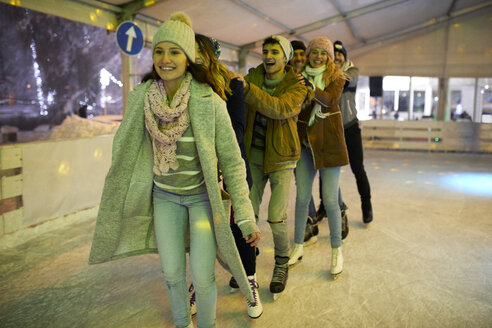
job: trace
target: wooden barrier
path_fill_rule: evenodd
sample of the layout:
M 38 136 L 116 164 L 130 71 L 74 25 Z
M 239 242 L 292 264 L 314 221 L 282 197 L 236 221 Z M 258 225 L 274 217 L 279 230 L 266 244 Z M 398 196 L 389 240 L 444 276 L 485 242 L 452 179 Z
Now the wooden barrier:
M 20 147 L 12 146 L 0 147 L 0 177 L 1 181 L 0 186 L 0 236 L 6 233 L 12 232 L 20 228 L 19 224 L 22 224 L 23 211 L 22 188 L 22 150 Z
M 408 121 L 376 120 L 360 121 L 364 146 L 365 148 L 387 149 L 394 149 L 440 151 L 485 152 L 492 152 L 492 124 L 467 122 Z

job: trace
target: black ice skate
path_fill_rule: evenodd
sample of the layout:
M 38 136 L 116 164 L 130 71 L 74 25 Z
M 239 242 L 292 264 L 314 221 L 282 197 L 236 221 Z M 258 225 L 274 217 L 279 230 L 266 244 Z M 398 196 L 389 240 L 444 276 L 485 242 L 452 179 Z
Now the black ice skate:
M 342 226 L 342 228 L 341 235 L 343 241 L 347 236 L 349 232 L 348 219 L 346 212 L 346 210 L 341 210 Z
M 324 206 L 323 202 L 321 202 L 317 212 L 316 211 L 316 216 L 314 219 L 314 224 L 318 224 L 326 217 L 327 217 L 326 211 Z
M 288 265 L 289 257 L 275 256 L 275 265 L 273 273 L 272 280 L 270 284 L 270 290 L 273 295 L 273 299 L 276 300 L 281 293 L 282 293 L 286 286 L 288 275 Z
M 319 232 L 319 230 L 318 225 L 314 223 L 314 219 L 308 216 L 306 226 L 304 237 L 304 246 L 308 246 L 313 244 L 317 242 L 317 236 Z

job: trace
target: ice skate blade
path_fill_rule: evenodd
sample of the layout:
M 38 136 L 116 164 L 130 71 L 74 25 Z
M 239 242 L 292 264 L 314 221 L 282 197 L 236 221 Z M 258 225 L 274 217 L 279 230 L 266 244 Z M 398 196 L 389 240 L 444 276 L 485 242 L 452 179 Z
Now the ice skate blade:
M 317 236 L 315 236 L 311 237 L 308 241 L 304 242 L 304 247 L 305 247 L 315 244 L 318 240 Z
M 261 315 L 262 315 L 263 311 L 260 313 L 260 315 L 256 316 L 256 317 L 248 315 L 251 319 L 256 319 L 260 318 Z
M 248 311 L 248 316 L 252 319 L 256 319 L 260 317 L 263 313 L 263 306 L 261 309 L 261 313 L 260 313 L 256 316 L 251 315 Z
M 272 293 L 273 299 L 275 301 L 278 299 L 281 294 L 282 293 Z
M 234 294 L 238 292 L 239 291 L 241 290 L 238 288 L 229 287 L 231 288 L 229 290 L 230 294 Z
M 295 266 L 300 263 L 303 257 L 301 257 L 303 256 L 299 257 L 296 261 L 292 263 L 289 261 L 288 266 L 291 267 Z
M 331 276 L 333 280 L 337 280 L 342 273 L 343 272 L 340 272 L 335 274 L 331 273 Z

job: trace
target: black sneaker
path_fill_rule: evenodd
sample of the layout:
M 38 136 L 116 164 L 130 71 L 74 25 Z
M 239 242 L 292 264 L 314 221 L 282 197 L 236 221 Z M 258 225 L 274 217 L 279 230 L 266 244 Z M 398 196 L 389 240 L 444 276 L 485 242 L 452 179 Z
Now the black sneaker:
M 347 236 L 349 232 L 348 219 L 347 215 L 345 210 L 341 210 L 342 226 L 342 233 L 341 231 L 342 240 L 344 240 Z

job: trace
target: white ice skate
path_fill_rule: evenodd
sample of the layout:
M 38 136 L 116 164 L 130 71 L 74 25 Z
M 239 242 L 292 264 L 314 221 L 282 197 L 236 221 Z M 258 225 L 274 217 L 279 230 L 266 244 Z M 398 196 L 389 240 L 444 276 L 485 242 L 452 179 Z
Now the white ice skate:
M 295 243 L 292 251 L 290 255 L 290 258 L 287 265 L 292 266 L 298 263 L 302 260 L 303 254 L 303 246 L 304 245 Z
M 333 248 L 332 251 L 331 265 L 330 272 L 332 276 L 333 280 L 336 280 L 342 272 L 343 270 L 343 258 L 342 254 L 341 247 L 337 248 Z

